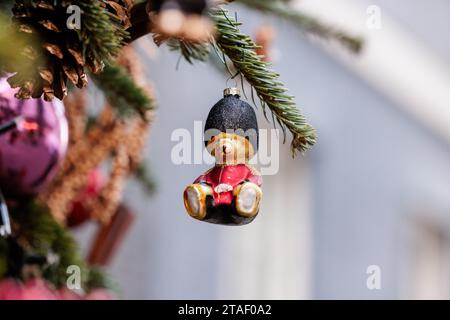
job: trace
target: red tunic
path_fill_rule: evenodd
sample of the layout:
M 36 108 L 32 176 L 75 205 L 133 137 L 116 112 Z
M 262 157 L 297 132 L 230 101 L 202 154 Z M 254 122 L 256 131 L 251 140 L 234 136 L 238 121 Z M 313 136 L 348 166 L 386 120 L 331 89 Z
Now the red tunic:
M 233 197 L 233 191 L 236 186 L 245 181 L 249 181 L 259 186 L 262 184 L 262 176 L 249 166 L 245 164 L 239 164 L 237 165 L 217 165 L 196 179 L 194 183 L 206 183 L 212 187 L 213 191 L 213 197 L 215 201 L 215 205 L 227 204 L 227 205 L 231 204 Z

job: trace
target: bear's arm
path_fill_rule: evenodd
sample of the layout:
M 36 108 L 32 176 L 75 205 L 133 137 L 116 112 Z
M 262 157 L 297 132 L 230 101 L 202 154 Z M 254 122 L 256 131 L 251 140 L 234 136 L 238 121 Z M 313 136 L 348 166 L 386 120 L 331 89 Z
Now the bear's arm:
M 194 182 L 195 183 L 202 183 L 206 184 L 211 185 L 211 180 L 210 175 L 211 171 L 215 168 L 212 168 L 197 178 Z
M 249 166 L 247 166 L 248 170 L 248 172 L 246 180 L 260 186 L 262 185 L 262 177 L 260 173 L 255 169 Z

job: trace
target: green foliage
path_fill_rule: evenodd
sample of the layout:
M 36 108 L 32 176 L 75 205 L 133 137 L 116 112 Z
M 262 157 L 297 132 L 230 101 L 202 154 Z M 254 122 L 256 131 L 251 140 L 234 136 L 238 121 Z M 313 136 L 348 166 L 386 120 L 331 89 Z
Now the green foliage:
M 14 234 L 14 239 L 19 243 L 26 243 L 25 247 L 22 248 L 26 254 L 31 254 L 46 257 L 50 252 L 58 256 L 57 263 L 51 264 L 45 267 L 43 271 L 43 276 L 58 287 L 62 286 L 66 281 L 67 274 L 66 273 L 67 267 L 71 265 L 76 265 L 83 269 L 85 268 L 85 263 L 78 254 L 78 250 L 76 242 L 65 229 L 54 220 L 46 207 L 38 205 L 30 201 L 24 204 L 10 210 L 11 218 L 13 223 L 19 227 Z
M 85 67 L 95 72 L 101 71 L 104 65 L 112 61 L 126 42 L 129 35 L 117 16 L 108 11 L 103 1 L 93 0 L 15 0 L 14 13 L 9 16 L 14 22 L 10 27 L 27 39 L 31 35 L 38 40 L 21 46 L 13 40 L 11 44 L 17 45 L 17 49 L 13 47 L 9 50 L 11 54 L 18 52 L 18 57 L 23 56 L 28 57 L 28 63 L 19 63 L 6 59 L 1 59 L 2 69 L 15 74 L 8 80 L 13 87 L 21 87 L 18 95 L 22 98 L 39 97 L 47 90 L 46 99 L 52 99 L 53 95 L 61 99 L 65 96 L 67 78 L 80 87 L 85 85 Z M 76 5 L 81 11 L 80 28 L 71 29 L 66 26 L 67 9 L 71 5 Z M 50 94 L 49 85 L 52 90 Z
M 156 189 L 156 183 L 153 176 L 151 174 L 145 162 L 142 162 L 137 168 L 134 173 L 134 175 L 136 179 L 142 187 L 146 193 L 150 195 L 154 193 Z
M 353 52 L 359 52 L 362 47 L 362 39 L 348 34 L 342 31 L 325 24 L 315 18 L 300 12 L 301 11 L 296 10 L 289 6 L 288 1 L 278 0 L 239 0 L 237 1 L 251 8 L 279 16 L 291 22 L 306 32 L 313 34 L 325 39 L 332 39 L 336 40 Z
M 154 101 L 147 96 L 142 88 L 139 88 L 123 67 L 115 64 L 111 64 L 106 66 L 102 73 L 92 76 L 96 84 L 104 93 L 108 101 L 119 113 L 121 115 L 125 116 L 137 113 L 144 117 L 146 112 L 154 108 Z
M 76 4 L 82 11 L 81 28 L 77 31 L 79 35 L 79 39 L 82 43 L 86 54 L 92 55 L 96 60 L 100 61 L 109 62 L 111 58 L 116 56 L 121 47 L 125 44 L 125 41 L 128 37 L 128 33 L 124 29 L 119 20 L 106 10 L 102 5 L 102 1 L 94 0 L 80 0 L 76 1 L 58 0 L 63 3 L 65 7 L 71 4 Z
M 173 51 L 180 51 L 182 55 L 189 63 L 193 63 L 195 60 L 204 62 L 208 60 L 210 52 L 209 44 L 205 43 L 192 43 L 185 41 L 172 39 L 167 42 L 169 48 Z
M 232 62 L 237 70 L 238 74 L 242 74 L 255 91 L 262 103 L 264 114 L 266 105 L 269 108 L 276 121 L 285 132 L 286 128 L 292 133 L 293 139 L 291 145 L 291 150 L 294 156 L 297 151 L 304 152 L 315 143 L 316 137 L 314 128 L 308 124 L 294 102 L 294 97 L 287 94 L 287 90 L 279 80 L 279 75 L 269 69 L 270 65 L 262 60 L 255 52 L 257 46 L 248 35 L 241 33 L 239 29 L 240 24 L 228 15 L 227 11 L 221 8 L 212 9 L 210 14 L 216 25 L 218 35 L 213 44 L 217 49 L 222 51 Z
M 41 267 L 42 276 L 53 284 L 58 288 L 66 285 L 67 275 L 67 268 L 72 265 L 80 267 L 82 279 L 82 287 L 87 291 L 93 288 L 110 288 L 109 281 L 99 268 L 93 269 L 87 266 L 85 262 L 78 253 L 78 248 L 77 244 L 70 234 L 65 228 L 55 221 L 45 206 L 39 205 L 29 200 L 25 200 L 20 206 L 10 208 L 10 213 L 12 222 L 16 227 L 13 235 L 11 239 L 0 238 L 0 279 L 6 275 L 19 278 L 21 277 L 20 270 L 22 264 L 26 256 L 37 256 L 48 257 L 50 253 L 56 257 L 55 261 L 47 263 Z
M 361 49 L 363 45 L 362 39 L 328 25 L 311 16 L 304 14 L 298 10 L 293 9 L 289 4 L 290 0 L 236 0 L 236 2 L 242 3 L 250 8 L 258 10 L 268 14 L 276 15 L 284 19 L 289 21 L 304 31 L 322 38 L 330 40 L 332 39 L 337 41 L 353 52 L 358 53 Z M 155 41 L 158 45 L 163 42 L 167 42 L 168 46 L 175 51 L 180 51 L 182 55 L 187 61 L 191 63 L 195 60 L 206 61 L 210 51 L 208 47 L 205 43 L 191 43 L 177 39 L 167 39 L 161 40 L 159 35 L 154 35 Z M 229 3 L 235 0 L 228 0 Z
M 116 291 L 118 291 L 117 284 L 113 281 L 111 279 L 100 267 L 96 266 L 92 266 L 88 268 L 87 278 L 85 284 L 85 290 L 88 292 L 93 289 L 106 289 Z
M 165 43 L 171 51 L 175 51 L 180 52 L 183 57 L 190 63 L 192 63 L 195 61 L 199 61 L 204 62 L 208 60 L 210 53 L 210 47 L 208 42 L 202 43 L 197 43 L 186 41 L 182 39 L 171 38 L 167 38 L 157 33 L 153 35 L 154 42 L 159 46 Z

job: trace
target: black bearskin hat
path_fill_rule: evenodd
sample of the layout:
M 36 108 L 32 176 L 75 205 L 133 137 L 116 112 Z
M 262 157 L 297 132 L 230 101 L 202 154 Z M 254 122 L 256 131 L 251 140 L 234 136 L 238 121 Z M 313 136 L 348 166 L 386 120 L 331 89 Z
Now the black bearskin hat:
M 208 115 L 205 126 L 205 145 L 207 145 L 211 138 L 221 132 L 228 133 L 235 133 L 248 139 L 252 145 L 256 153 L 259 143 L 259 137 L 257 119 L 254 109 L 247 103 L 239 98 L 239 91 L 235 87 L 230 89 L 226 89 L 224 93 L 224 98 L 220 100 L 213 106 Z

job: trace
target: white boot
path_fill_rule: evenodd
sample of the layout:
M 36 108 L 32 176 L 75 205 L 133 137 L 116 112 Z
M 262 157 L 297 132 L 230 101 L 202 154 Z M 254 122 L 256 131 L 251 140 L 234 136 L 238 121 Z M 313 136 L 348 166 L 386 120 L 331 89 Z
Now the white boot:
M 237 212 L 240 216 L 247 217 L 251 217 L 256 216 L 259 210 L 260 201 L 262 197 L 262 192 L 259 186 L 251 182 L 245 182 L 234 189 L 233 193 L 236 197 L 236 206 Z
M 192 184 L 185 188 L 184 195 L 184 204 L 187 211 L 190 216 L 197 219 L 202 220 L 206 217 L 206 198 L 208 195 L 212 195 L 212 189 L 210 186 L 203 184 Z

